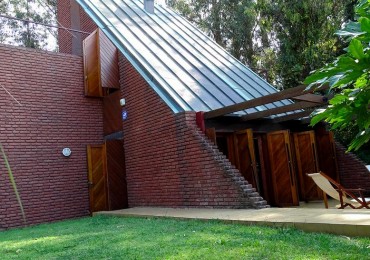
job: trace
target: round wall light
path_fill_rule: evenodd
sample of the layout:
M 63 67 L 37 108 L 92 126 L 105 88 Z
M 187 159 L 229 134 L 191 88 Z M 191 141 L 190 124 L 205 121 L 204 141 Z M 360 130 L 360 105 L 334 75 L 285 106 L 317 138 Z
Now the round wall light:
M 71 154 L 71 149 L 69 148 L 65 148 L 62 150 L 62 154 L 66 157 L 69 157 Z

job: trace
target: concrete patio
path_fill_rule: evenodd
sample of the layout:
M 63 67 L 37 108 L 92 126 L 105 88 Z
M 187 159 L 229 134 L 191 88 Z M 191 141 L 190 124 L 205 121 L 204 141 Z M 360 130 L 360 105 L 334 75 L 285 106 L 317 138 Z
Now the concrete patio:
M 190 208 L 186 209 L 180 208 L 147 208 L 142 207 L 106 212 L 98 212 L 93 215 L 107 215 L 125 217 L 160 217 L 184 219 L 219 220 L 231 223 L 237 223 L 249 225 L 260 225 L 278 227 L 294 227 L 301 230 L 309 232 L 318 232 L 349 236 L 370 236 L 370 210 L 366 209 L 355 210 L 351 209 L 332 209 L 303 207 L 293 208 L 271 208 L 258 210 L 248 209 L 206 209 Z

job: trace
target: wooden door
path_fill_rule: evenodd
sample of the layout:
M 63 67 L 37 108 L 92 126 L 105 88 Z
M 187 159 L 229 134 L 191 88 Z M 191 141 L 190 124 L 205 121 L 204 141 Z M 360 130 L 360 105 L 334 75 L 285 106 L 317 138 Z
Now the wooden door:
M 239 131 L 234 133 L 234 138 L 235 160 L 235 165 L 239 170 L 246 180 L 256 188 L 259 192 L 259 182 L 257 174 L 256 161 L 254 146 L 253 134 L 252 129 L 245 129 L 247 130 Z
M 127 192 L 126 176 L 125 171 L 125 163 L 123 142 L 120 140 L 113 140 L 111 141 L 106 141 L 106 147 L 108 182 L 108 192 L 109 210 L 116 210 L 126 208 L 128 207 Z
M 318 172 L 318 165 L 315 135 L 314 131 L 305 131 L 307 132 L 294 133 L 294 138 L 295 154 L 297 162 L 297 170 L 299 185 L 299 195 L 301 200 L 309 201 L 322 199 L 322 193 L 321 191 L 311 178 L 307 176 L 307 173 L 311 173 Z
M 330 177 L 335 180 L 339 182 L 338 168 L 336 155 L 335 148 L 335 144 L 334 140 L 333 133 L 322 130 L 316 131 L 317 154 L 318 156 L 319 170 L 323 172 Z
M 235 166 L 236 164 L 236 160 L 234 144 L 234 137 L 233 133 L 217 133 L 216 140 L 217 146 L 220 151 L 224 154 L 231 163 L 231 164 Z
M 278 131 L 267 134 L 268 147 L 271 171 L 272 178 L 274 191 L 274 200 L 277 206 L 283 207 L 288 206 L 295 206 L 299 205 L 295 176 L 294 175 L 294 169 L 292 163 L 291 148 L 289 133 L 288 129 L 283 131 Z
M 216 145 L 217 145 L 216 136 L 216 132 L 215 128 L 207 128 L 205 132 L 206 135 L 208 139 L 214 143 Z
M 270 174 L 269 161 L 268 155 L 267 138 L 266 134 L 256 133 L 258 134 L 254 134 L 254 146 L 256 158 L 257 173 L 259 180 L 259 188 L 260 188 L 259 192 L 268 203 L 269 205 L 274 204 L 273 197 L 273 188 Z
M 108 210 L 107 182 L 106 153 L 106 149 L 104 144 L 102 145 L 88 145 L 87 149 L 88 169 L 89 192 L 90 198 L 90 210 L 93 214 L 93 212 Z
M 107 96 L 106 95 L 103 99 L 103 126 L 104 134 L 105 136 L 122 131 L 122 108 L 120 105 L 121 94 L 119 90 Z

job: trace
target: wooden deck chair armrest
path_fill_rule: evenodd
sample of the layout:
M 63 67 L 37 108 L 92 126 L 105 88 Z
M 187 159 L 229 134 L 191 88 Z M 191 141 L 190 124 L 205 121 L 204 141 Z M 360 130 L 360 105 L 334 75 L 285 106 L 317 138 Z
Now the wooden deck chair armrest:
M 355 189 L 346 189 L 342 188 L 340 189 L 336 189 L 338 193 L 342 196 L 345 194 L 349 195 L 353 199 L 360 203 L 367 203 L 365 198 L 362 192 L 367 190 L 361 188 Z M 359 196 L 357 196 L 352 192 L 357 192 Z
M 342 196 L 346 196 L 346 194 L 350 196 L 352 199 L 359 200 L 357 195 L 352 192 L 357 192 L 360 198 L 361 196 L 361 199 L 364 199 L 364 197 L 362 193 L 361 189 L 346 189 L 342 187 L 337 188 L 339 189 L 334 189 L 339 193 L 341 200 L 342 198 Z
M 361 192 L 365 191 L 365 189 L 359 188 L 355 189 L 351 189 L 343 188 L 343 190 L 353 191 L 357 191 Z

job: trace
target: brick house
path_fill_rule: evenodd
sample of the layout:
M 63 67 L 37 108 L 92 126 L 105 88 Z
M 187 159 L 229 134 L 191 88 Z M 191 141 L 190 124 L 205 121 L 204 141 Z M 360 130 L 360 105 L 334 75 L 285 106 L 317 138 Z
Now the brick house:
M 143 206 L 237 208 L 263 208 L 269 206 L 297 206 L 300 200 L 320 200 L 320 192 L 305 177 L 304 173 L 322 170 L 341 181 L 344 186 L 370 188 L 370 176 L 365 166 L 352 155 L 344 154 L 344 148 L 335 144 L 331 134 L 322 127 L 310 129 L 305 118 L 307 111 L 303 110 L 317 105 L 300 92 L 283 95 L 234 58 L 179 15 L 161 6 L 153 6 L 146 0 L 147 10 L 142 1 L 132 0 L 87 1 L 59 0 L 58 5 L 58 20 L 64 27 L 82 31 L 78 34 L 59 29 L 60 54 L 4 45 L 0 45 L 0 141 L 4 146 L 18 186 L 29 224 L 86 216 L 95 211 Z M 0 230 L 23 225 L 18 205 L 1 160 L 0 169 Z M 279 94 L 281 99 L 270 100 Z M 268 96 L 270 101 L 260 101 Z M 242 103 L 243 108 L 234 109 Z

